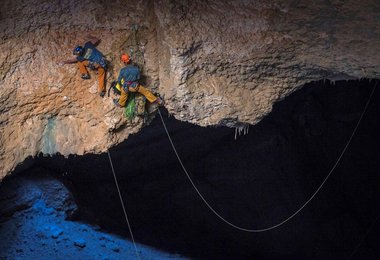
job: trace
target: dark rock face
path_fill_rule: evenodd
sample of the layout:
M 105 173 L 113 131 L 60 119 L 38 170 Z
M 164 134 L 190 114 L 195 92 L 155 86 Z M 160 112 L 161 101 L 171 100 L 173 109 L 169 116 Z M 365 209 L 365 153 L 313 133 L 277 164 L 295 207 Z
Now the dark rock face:
M 30 171 L 29 169 L 31 178 L 13 178 L 7 181 L 6 185 L 2 185 L 0 191 L 1 196 L 0 205 L 0 223 L 6 221 L 15 214 L 19 212 L 30 208 L 43 201 L 46 205 L 47 210 L 43 213 L 50 214 L 49 211 L 55 211 L 58 216 L 70 219 L 74 217 L 77 207 L 73 199 L 72 195 L 68 192 L 66 188 L 62 183 L 51 177 L 47 177 L 50 173 L 43 169 L 37 167 Z
M 346 259 L 355 251 L 354 257 L 374 259 L 380 256 L 376 243 L 376 234 L 380 227 L 372 224 L 379 215 L 378 204 L 380 200 L 380 185 L 378 171 L 380 167 L 380 119 L 378 115 L 380 92 L 377 88 L 357 131 L 344 155 L 331 176 L 317 195 L 303 211 L 290 221 L 275 230 L 257 234 L 238 231 L 220 221 L 201 201 L 183 172 L 171 148 L 159 118 L 155 119 L 138 134 L 110 150 L 136 240 L 140 242 L 195 258 L 239 259 L 257 257 L 265 259 Z M 229 221 L 244 228 L 255 229 L 265 228 L 281 222 L 301 207 L 317 189 L 337 161 L 349 139 L 359 119 L 376 81 L 339 82 L 334 86 L 320 82 L 308 85 L 275 105 L 272 113 L 250 129 L 248 134 L 240 136 L 234 141 L 234 131 L 229 128 L 203 128 L 185 123 L 181 123 L 172 118 L 163 116 L 182 160 L 197 187 L 214 209 Z M 41 158 L 35 162 L 36 166 L 44 167 L 64 182 L 74 194 L 81 218 L 128 236 L 128 232 L 113 178 L 107 154 L 68 158 Z

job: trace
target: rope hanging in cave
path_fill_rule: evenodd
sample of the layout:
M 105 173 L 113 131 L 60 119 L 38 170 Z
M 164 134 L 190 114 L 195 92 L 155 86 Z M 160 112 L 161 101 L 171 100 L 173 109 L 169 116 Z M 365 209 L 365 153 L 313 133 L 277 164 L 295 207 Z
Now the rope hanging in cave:
M 314 198 L 324 185 L 333 172 L 343 156 L 352 140 L 358 128 L 367 109 L 371 99 L 377 86 L 377 82 L 376 82 L 368 99 L 366 104 L 356 125 L 349 139 L 340 155 L 325 179 L 323 181 L 321 184 L 308 200 L 296 211 L 290 216 L 279 223 L 266 228 L 256 229 L 252 229 L 244 228 L 234 224 L 227 220 L 222 216 L 211 206 L 198 189 L 194 183 L 192 179 L 188 173 L 174 145 L 168 130 L 166 126 L 159 108 L 158 109 L 159 115 L 163 124 L 165 130 L 174 152 L 184 172 L 195 190 L 201 199 L 206 205 L 217 217 L 230 226 L 234 228 L 245 232 L 258 233 L 268 231 L 276 228 L 281 226 L 289 221 L 293 218 L 302 210 L 308 205 L 310 201 Z
M 137 257 L 140 260 L 140 258 L 135 241 L 131 227 L 126 210 L 122 196 L 120 190 L 118 182 L 114 169 L 111 157 L 109 150 L 107 150 L 109 160 L 114 178 L 118 193 L 122 207 L 124 215 L 124 216 L 126 220 L 131 237 L 134 247 Z

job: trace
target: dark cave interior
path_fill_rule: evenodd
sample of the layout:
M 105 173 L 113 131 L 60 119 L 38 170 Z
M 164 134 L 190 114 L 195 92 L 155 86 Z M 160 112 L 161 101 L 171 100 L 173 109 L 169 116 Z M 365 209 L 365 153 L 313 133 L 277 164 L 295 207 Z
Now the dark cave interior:
M 380 191 L 380 89 L 376 89 L 350 144 L 328 180 L 312 201 L 295 217 L 280 227 L 263 233 L 247 233 L 232 228 L 221 221 L 210 211 L 197 195 L 183 171 L 170 145 L 158 116 L 138 134 L 134 135 L 110 150 L 113 162 L 136 241 L 164 250 L 199 259 L 245 259 L 255 257 L 262 259 L 346 259 L 350 257 L 364 259 L 380 259 L 377 237 L 380 232 L 379 214 Z M 282 221 L 299 209 L 312 195 L 330 172 L 346 145 L 378 80 L 359 80 L 331 82 L 318 81 L 306 85 L 282 101 L 275 104 L 271 113 L 255 126 L 250 126 L 248 134 L 234 138 L 235 130 L 227 127 L 201 127 L 178 121 L 162 110 L 166 124 L 182 160 L 196 186 L 218 213 L 231 222 L 239 226 L 250 229 L 266 228 Z M 7 185 L 7 179 L 33 174 L 38 169 L 42 169 L 65 184 L 73 194 L 80 210 L 71 218 L 96 224 L 109 231 L 130 237 L 118 196 L 107 154 L 100 155 L 39 157 L 30 160 L 31 168 L 18 172 L 5 179 L 1 185 Z

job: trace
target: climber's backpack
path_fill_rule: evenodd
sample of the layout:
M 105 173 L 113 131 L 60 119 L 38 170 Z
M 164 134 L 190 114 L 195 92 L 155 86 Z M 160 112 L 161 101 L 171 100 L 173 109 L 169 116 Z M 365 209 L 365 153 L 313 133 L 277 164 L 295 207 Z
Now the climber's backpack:
M 140 93 L 129 92 L 129 94 L 126 107 L 125 108 L 124 113 L 128 120 L 131 120 L 136 116 L 144 117 L 146 113 L 145 109 L 146 99 L 143 95 L 139 94 Z
M 141 93 L 132 92 L 128 92 L 128 98 L 124 112 L 125 116 L 129 119 L 127 120 L 132 120 L 135 116 L 139 116 L 144 117 L 146 114 L 145 106 L 146 104 L 146 97 L 140 94 Z M 117 81 L 113 81 L 110 86 L 108 90 L 108 98 L 110 95 L 111 88 L 113 91 L 114 95 L 121 95 L 120 84 L 117 84 Z
M 145 106 L 146 104 L 146 97 L 141 94 L 137 93 L 135 95 L 135 108 L 136 116 L 140 116 L 141 117 L 145 116 L 146 112 Z

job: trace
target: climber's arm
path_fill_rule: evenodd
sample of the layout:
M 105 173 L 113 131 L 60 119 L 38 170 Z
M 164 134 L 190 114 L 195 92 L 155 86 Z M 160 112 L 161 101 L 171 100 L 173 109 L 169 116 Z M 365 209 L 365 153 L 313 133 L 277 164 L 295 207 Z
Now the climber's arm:
M 119 73 L 117 80 L 118 83 L 122 86 L 124 83 L 126 76 L 126 69 L 124 68 L 122 68 Z
M 117 83 L 122 84 L 121 82 L 122 78 L 122 72 L 120 72 L 117 79 Z
M 72 59 L 61 61 L 58 62 L 59 65 L 72 64 L 79 62 L 78 61 L 76 58 L 74 59 Z

